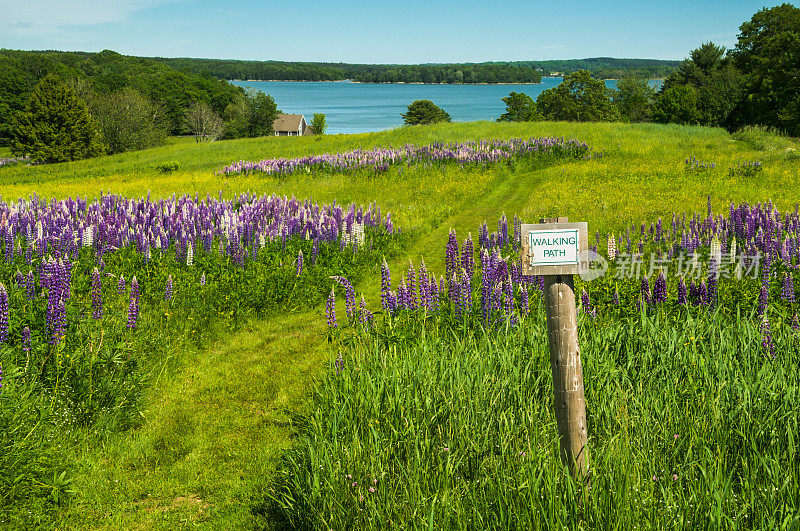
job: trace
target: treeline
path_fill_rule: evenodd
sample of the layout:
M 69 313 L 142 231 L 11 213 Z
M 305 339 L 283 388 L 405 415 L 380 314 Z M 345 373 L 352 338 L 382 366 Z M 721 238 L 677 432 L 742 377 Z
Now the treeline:
M 359 64 L 229 60 L 182 58 L 153 58 L 157 61 L 183 71 L 208 74 L 221 79 L 234 80 L 334 81 L 347 79 L 360 82 L 383 83 L 447 83 L 451 84 L 466 83 L 536 83 L 540 81 L 542 73 L 534 66 L 526 64 L 500 63 L 429 64 L 413 65 L 379 65 Z
M 199 139 L 269 135 L 278 110 L 272 98 L 262 93 L 248 92 L 206 73 L 183 71 L 150 59 L 125 56 L 109 50 L 97 53 L 48 51 L 42 52 L 1 49 L 0 54 L 0 145 L 11 145 L 14 153 L 43 162 L 54 162 L 98 154 L 97 145 L 101 152 L 113 153 L 156 146 L 163 143 L 168 135 L 193 134 Z M 67 116 L 82 116 L 88 114 L 86 130 L 95 129 L 100 136 L 81 148 L 72 147 L 68 139 L 48 131 L 48 120 L 57 122 Z M 36 135 L 46 135 L 51 143 L 59 143 L 58 153 L 36 151 L 32 146 L 46 143 Z
M 664 78 L 680 66 L 681 61 L 668 61 L 648 59 L 631 59 L 597 58 L 549 61 L 530 61 L 397 65 L 303 62 L 255 61 L 184 58 L 152 58 L 157 61 L 183 71 L 209 74 L 219 79 L 234 80 L 335 81 L 348 79 L 361 82 L 394 83 L 537 83 L 543 75 L 570 73 L 587 69 L 597 79 L 615 79 L 632 75 L 651 78 Z
M 709 42 L 691 51 L 689 57 L 665 79 L 658 91 L 643 77 L 625 77 L 618 82 L 616 90 L 611 90 L 586 69 L 566 75 L 563 83 L 541 93 L 535 101 L 525 94 L 512 92 L 504 101 L 508 107 L 499 121 L 565 120 L 570 121 L 618 121 L 672 123 L 718 127 L 734 130 L 747 126 L 762 126 L 800 137 L 800 9 L 787 3 L 759 11 L 748 21 L 741 25 L 737 43 L 731 51 Z
M 632 59 L 600 57 L 582 59 L 537 61 L 534 65 L 549 73 L 569 74 L 582 70 L 589 71 L 595 79 L 618 79 L 630 76 L 658 79 L 665 78 L 679 67 L 682 62 L 678 60 Z

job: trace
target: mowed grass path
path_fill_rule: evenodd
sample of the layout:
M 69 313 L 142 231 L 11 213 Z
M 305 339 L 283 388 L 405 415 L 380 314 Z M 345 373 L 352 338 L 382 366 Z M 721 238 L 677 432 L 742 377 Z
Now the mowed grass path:
M 270 138 L 199 144 L 182 138 L 163 148 L 86 161 L 42 167 L 0 169 L 0 194 L 7 200 L 34 192 L 47 197 L 74 195 L 95 196 L 101 191 L 130 195 L 217 194 L 221 189 L 226 196 L 246 191 L 284 194 L 324 201 L 378 203 L 384 211 L 391 211 L 398 226 L 415 230 L 417 236 L 406 255 L 390 264 L 395 281 L 411 259 L 417 267 L 421 256 L 437 275 L 443 271 L 443 247 L 449 227 L 455 228 L 461 240 L 485 219 L 495 231 L 497 219 L 504 210 L 510 218 L 517 212 L 527 221 L 554 214 L 590 222 L 590 231 L 619 228 L 663 215 L 668 223 L 673 212 L 705 211 L 708 194 L 715 208 L 723 209 L 731 202 L 774 200 L 781 210 L 793 207 L 800 197 L 800 159 L 796 141 L 769 135 L 755 135 L 743 142 L 718 129 L 648 125 L 543 123 L 529 124 L 498 124 L 482 122 L 394 130 L 383 133 L 315 138 Z M 65 512 L 60 527 L 130 528 L 139 529 L 184 527 L 243 528 L 270 525 L 269 515 L 263 515 L 265 489 L 283 450 L 291 443 L 294 416 L 303 412 L 304 398 L 315 377 L 328 368 L 323 314 L 320 309 L 249 323 L 237 331 L 223 332 L 220 341 L 199 351 L 175 353 L 176 361 L 154 382 L 140 430 L 79 448 L 74 502 Z M 225 164 L 241 159 L 250 160 L 279 156 L 289 157 L 377 146 L 548 135 L 576 138 L 590 144 L 603 157 L 543 167 L 498 167 L 487 170 L 396 168 L 381 176 L 302 175 L 278 178 L 255 175 L 224 178 L 214 174 Z M 357 290 L 365 293 L 372 309 L 378 307 L 379 274 L 377 264 Z M 762 160 L 765 170 L 754 177 L 729 176 L 728 169 L 737 163 Z M 717 165 L 714 170 L 697 174 L 686 172 L 684 161 L 689 156 Z M 182 169 L 172 174 L 159 174 L 155 166 L 175 159 Z

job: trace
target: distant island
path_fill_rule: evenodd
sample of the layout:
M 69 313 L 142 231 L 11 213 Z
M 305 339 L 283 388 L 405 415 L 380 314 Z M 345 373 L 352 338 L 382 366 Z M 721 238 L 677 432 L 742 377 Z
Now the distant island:
M 225 59 L 171 58 L 140 58 L 151 59 L 180 70 L 196 73 L 207 73 L 218 79 L 233 80 L 294 81 L 337 81 L 348 80 L 365 83 L 477 84 L 522 83 L 539 83 L 544 76 L 569 74 L 581 70 L 589 70 L 593 77 L 600 79 L 617 79 L 631 75 L 648 78 L 664 78 L 677 69 L 683 62 L 675 60 L 599 58 L 562 60 L 462 63 L 392 64 L 364 64 L 309 62 L 253 61 Z

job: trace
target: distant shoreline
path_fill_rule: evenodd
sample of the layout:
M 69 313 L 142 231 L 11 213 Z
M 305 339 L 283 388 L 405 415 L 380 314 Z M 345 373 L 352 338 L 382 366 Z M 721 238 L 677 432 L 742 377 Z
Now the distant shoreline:
M 413 85 L 538 85 L 542 82 L 504 82 L 490 83 L 486 82 L 468 83 L 436 83 L 414 82 L 365 82 L 349 80 L 328 80 L 324 81 L 314 80 L 283 80 L 271 79 L 267 80 L 259 79 L 249 79 L 245 80 L 235 79 L 228 80 L 228 82 L 254 82 L 258 81 L 267 82 L 288 82 L 317 83 L 338 83 L 367 84 Z

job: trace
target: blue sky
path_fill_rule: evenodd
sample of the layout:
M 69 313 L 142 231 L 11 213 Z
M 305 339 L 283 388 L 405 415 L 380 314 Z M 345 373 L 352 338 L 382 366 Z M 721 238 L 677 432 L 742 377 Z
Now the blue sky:
M 159 0 L 0 0 L 0 48 L 98 51 L 107 48 L 124 54 L 149 56 L 328 61 L 370 63 L 475 62 L 494 60 L 533 60 L 579 58 L 603 56 L 670 59 L 682 59 L 702 42 L 710 41 L 730 47 L 735 43 L 739 25 L 763 7 L 772 7 L 780 2 L 683 0 L 663 1 L 515 1 L 499 2 L 467 0 L 310 1 L 302 0 L 255 1 Z

